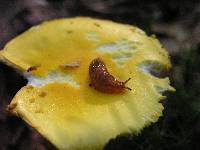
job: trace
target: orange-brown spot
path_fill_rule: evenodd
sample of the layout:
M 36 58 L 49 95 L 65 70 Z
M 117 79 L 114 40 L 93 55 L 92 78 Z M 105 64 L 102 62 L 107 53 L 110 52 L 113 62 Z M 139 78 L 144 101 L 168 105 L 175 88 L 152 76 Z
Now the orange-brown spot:
M 62 64 L 59 66 L 63 69 L 73 68 L 76 68 L 80 66 L 80 61 L 74 61 L 74 62 L 63 64 Z

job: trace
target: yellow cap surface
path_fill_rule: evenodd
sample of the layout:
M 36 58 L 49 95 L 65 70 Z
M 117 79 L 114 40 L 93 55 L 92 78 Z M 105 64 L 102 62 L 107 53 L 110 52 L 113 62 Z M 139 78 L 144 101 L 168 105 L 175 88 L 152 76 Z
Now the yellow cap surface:
M 0 53 L 0 59 L 16 68 L 24 72 L 33 66 L 38 66 L 37 69 L 30 71 L 27 76 L 31 76 L 31 80 L 28 84 L 43 83 L 36 86 L 27 85 L 20 90 L 13 99 L 10 105 L 12 112 L 21 117 L 48 139 L 59 149 L 100 149 L 111 139 L 122 133 L 136 133 L 146 126 L 153 122 L 157 121 L 162 114 L 163 106 L 159 101 L 164 98 L 158 91 L 174 90 L 169 84 L 169 78 L 158 78 L 147 73 L 149 67 L 148 63 L 160 64 L 167 69 L 171 67 L 167 52 L 163 49 L 157 39 L 152 37 L 148 37 L 144 32 L 136 27 L 116 23 L 109 21 L 88 18 L 79 17 L 70 19 L 62 19 L 46 22 L 40 25 L 34 27 L 9 42 Z M 111 74 L 122 82 L 131 77 L 131 80 L 126 85 L 133 90 L 118 94 L 108 94 L 97 91 L 89 86 L 90 82 L 88 73 L 90 61 L 98 57 L 102 58 Z M 68 64 L 76 61 L 80 62 L 80 66 L 73 68 L 65 68 L 59 67 L 64 64 Z

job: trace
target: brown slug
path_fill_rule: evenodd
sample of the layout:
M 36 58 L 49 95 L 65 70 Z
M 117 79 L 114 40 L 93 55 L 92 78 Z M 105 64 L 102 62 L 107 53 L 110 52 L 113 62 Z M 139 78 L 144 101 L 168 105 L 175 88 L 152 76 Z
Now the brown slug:
M 94 89 L 95 89 L 102 92 L 107 93 L 121 93 L 125 91 L 125 89 L 131 90 L 131 88 L 125 86 L 125 84 L 132 78 L 130 78 L 123 82 L 119 81 L 109 73 L 104 62 L 99 58 L 97 58 L 91 61 L 89 68 L 89 74 L 91 82 L 90 86 L 94 87 Z

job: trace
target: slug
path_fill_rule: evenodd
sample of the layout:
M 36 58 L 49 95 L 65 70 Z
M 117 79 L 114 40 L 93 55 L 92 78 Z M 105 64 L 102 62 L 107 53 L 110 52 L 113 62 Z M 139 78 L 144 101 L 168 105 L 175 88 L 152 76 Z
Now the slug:
M 121 93 L 125 91 L 125 89 L 131 90 L 131 88 L 125 86 L 125 84 L 132 78 L 130 78 L 123 82 L 119 81 L 109 73 L 104 62 L 99 58 L 97 58 L 91 61 L 89 68 L 89 74 L 91 82 L 90 86 L 94 87 L 94 89 L 95 89 L 102 92 L 107 93 Z

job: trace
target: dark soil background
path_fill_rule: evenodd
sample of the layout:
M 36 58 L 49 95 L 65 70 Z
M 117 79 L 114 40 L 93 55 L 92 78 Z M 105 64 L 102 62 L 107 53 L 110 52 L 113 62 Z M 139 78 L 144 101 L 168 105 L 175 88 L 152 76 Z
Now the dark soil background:
M 143 29 L 150 35 L 153 33 L 156 34 L 164 46 L 170 52 L 173 68 L 170 73 L 172 84 L 178 91 L 175 93 L 165 93 L 169 97 L 163 103 L 165 107 L 164 116 L 160 118 L 158 122 L 144 129 L 138 136 L 128 135 L 122 135 L 109 141 L 105 148 L 107 150 L 185 150 L 200 150 L 200 0 L 162 0 L 158 1 L 148 0 L 149 1 L 141 0 L 0 0 L 0 49 L 2 49 L 6 42 L 13 38 L 27 29 L 45 20 L 49 20 L 54 18 L 80 16 L 90 16 L 100 18 L 110 19 L 114 21 L 136 25 Z M 50 150 L 55 148 L 39 134 L 20 119 L 12 116 L 7 113 L 5 109 L 14 95 L 22 86 L 26 84 L 26 80 L 12 69 L 1 63 L 0 64 L 0 150 Z

